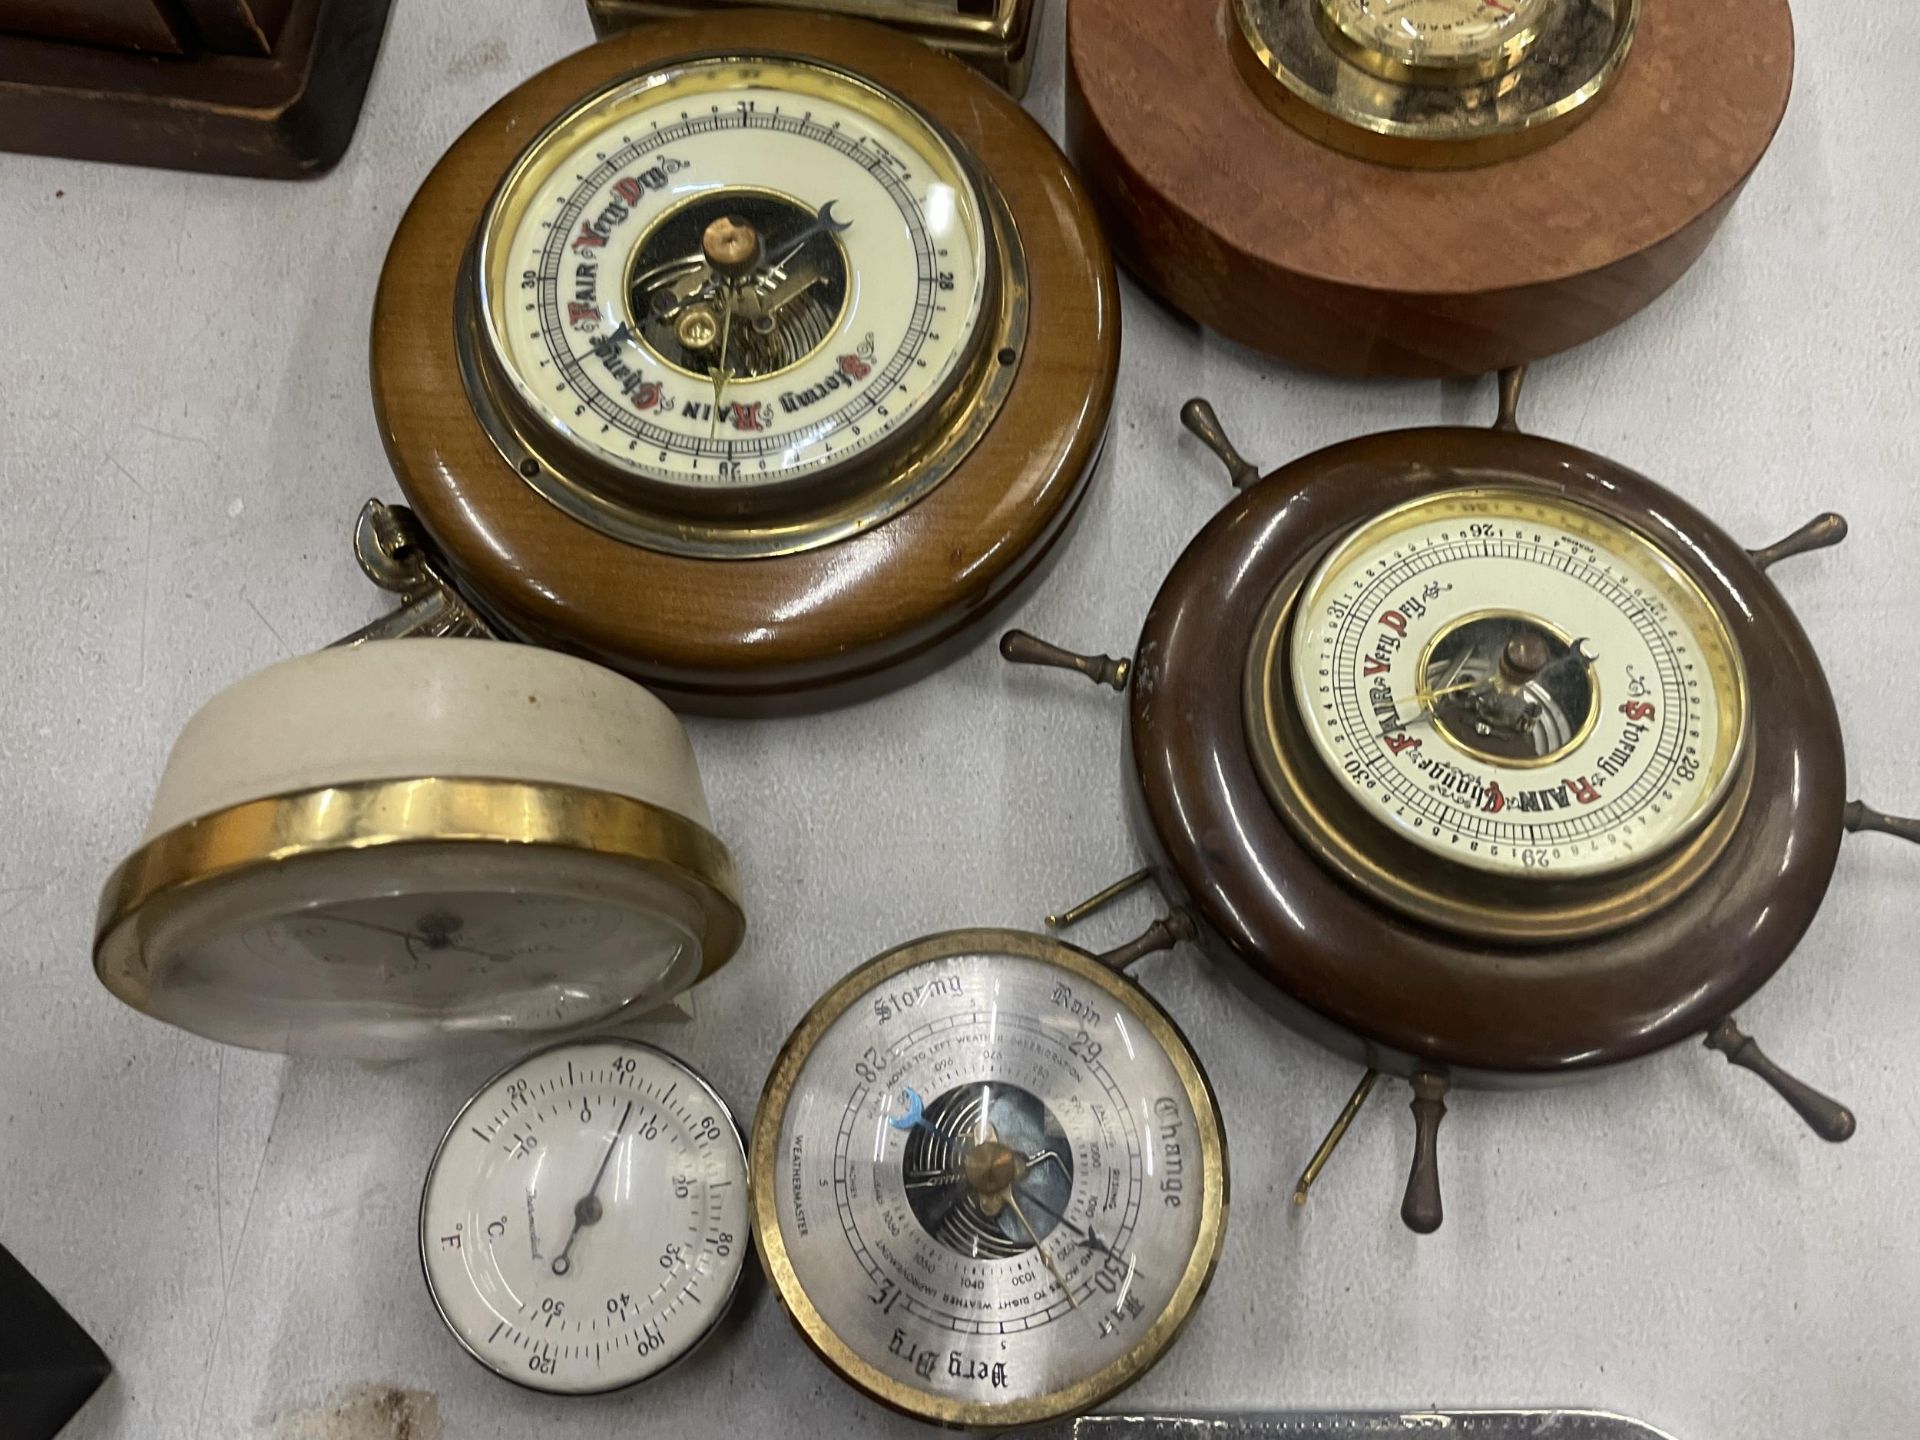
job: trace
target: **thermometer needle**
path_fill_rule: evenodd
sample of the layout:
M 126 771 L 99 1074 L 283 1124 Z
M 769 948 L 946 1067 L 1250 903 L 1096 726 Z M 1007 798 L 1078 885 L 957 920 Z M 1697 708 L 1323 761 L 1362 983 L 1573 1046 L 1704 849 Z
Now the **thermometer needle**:
M 1068 1301 L 1070 1308 L 1078 1309 L 1078 1303 L 1066 1285 L 1051 1256 L 1046 1252 L 1033 1228 L 1022 1211 L 1017 1197 L 1010 1187 L 1005 1197 L 1007 1202 L 1059 1290 Z
M 597 1196 L 597 1191 L 633 1109 L 633 1102 L 629 1101 L 619 1123 L 604 1152 L 599 1166 L 587 1192 L 573 1207 L 574 1222 L 563 1250 L 552 1261 L 552 1272 L 557 1275 L 565 1275 L 571 1270 L 570 1253 L 582 1227 L 597 1223 L 603 1216 L 603 1207 Z
M 459 944 L 449 940 L 437 947 L 423 935 L 411 931 L 356 919 L 341 915 L 327 917 L 339 923 L 401 939 L 406 945 L 411 956 L 418 961 L 421 957 L 413 948 L 416 943 L 427 945 L 429 949 L 439 948 L 453 950 L 502 963 L 510 962 L 514 957 Z

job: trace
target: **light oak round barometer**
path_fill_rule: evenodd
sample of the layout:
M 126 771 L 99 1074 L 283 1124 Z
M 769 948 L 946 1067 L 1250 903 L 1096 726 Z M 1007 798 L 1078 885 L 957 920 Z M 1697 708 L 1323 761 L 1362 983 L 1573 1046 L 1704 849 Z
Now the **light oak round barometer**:
M 1030 579 L 1076 509 L 1103 433 L 1118 348 L 1110 263 L 1066 161 L 1018 106 L 973 72 L 874 26 L 769 13 L 641 27 L 573 56 L 523 84 L 464 134 L 424 183 L 393 241 L 375 308 L 374 399 L 400 483 L 463 594 L 503 632 L 613 664 L 685 707 L 724 710 L 805 708 L 888 682 L 936 661 Z

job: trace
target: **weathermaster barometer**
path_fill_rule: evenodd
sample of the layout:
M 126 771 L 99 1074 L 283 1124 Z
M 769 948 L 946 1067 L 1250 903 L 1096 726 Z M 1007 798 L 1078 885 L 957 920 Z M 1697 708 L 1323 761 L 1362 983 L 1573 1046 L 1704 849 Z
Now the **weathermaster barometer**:
M 854 970 L 811 1009 L 783 1048 L 764 1090 L 752 1138 L 756 1241 L 765 1269 L 796 1326 L 826 1362 L 865 1394 L 915 1417 L 953 1426 L 1007 1428 L 1081 1412 L 1132 1382 L 1167 1350 L 1204 1292 L 1224 1239 L 1227 1178 L 1222 1123 L 1202 1070 L 1170 1018 L 1121 969 L 1186 932 L 1159 922 L 1138 940 L 1098 957 L 1048 936 L 994 929 L 948 932 L 898 947 Z

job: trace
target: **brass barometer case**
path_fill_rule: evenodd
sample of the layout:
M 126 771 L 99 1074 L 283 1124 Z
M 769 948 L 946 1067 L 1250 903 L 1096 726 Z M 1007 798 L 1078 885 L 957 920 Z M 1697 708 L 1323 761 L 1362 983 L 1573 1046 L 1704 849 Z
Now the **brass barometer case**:
M 1070 668 L 1128 695 L 1128 782 L 1137 836 L 1163 894 L 1194 923 L 1204 947 L 1299 1031 L 1368 1069 L 1301 1185 L 1299 1200 L 1380 1073 L 1411 1079 L 1419 1140 L 1401 1216 L 1420 1232 L 1441 1223 L 1435 1134 L 1451 1087 L 1540 1084 L 1638 1058 L 1695 1036 L 1768 1080 L 1825 1140 L 1847 1139 L 1853 1115 L 1771 1064 L 1732 1015 L 1787 960 L 1823 901 L 1844 832 L 1876 829 L 1920 841 L 1920 825 L 1849 800 L 1839 717 L 1812 646 L 1766 571 L 1779 560 L 1844 538 L 1841 517 L 1825 514 L 1772 547 L 1748 552 L 1674 494 L 1603 456 L 1518 430 L 1521 371 L 1507 372 L 1494 428 L 1440 427 L 1372 434 L 1315 452 L 1265 475 L 1237 454 L 1204 401 L 1189 402 L 1182 419 L 1222 458 L 1240 492 L 1189 545 L 1157 593 L 1132 660 L 1069 653 L 1016 630 L 1002 638 L 1008 660 Z
M 1166 1353 L 1201 1301 L 1222 1250 L 1228 1204 L 1227 1153 L 1220 1112 L 1202 1068 L 1172 1019 L 1125 971 L 1136 960 L 1195 934 L 1185 916 L 1171 916 L 1115 949 L 1097 955 L 1052 936 L 996 927 L 949 931 L 902 944 L 854 968 L 802 1017 L 769 1072 L 750 1140 L 755 1251 L 789 1318 L 825 1364 L 866 1396 L 914 1418 L 951 1427 L 1003 1431 L 1079 1414 L 1130 1385 Z
M 473 125 L 429 174 L 393 238 L 375 305 L 371 380 L 390 461 L 447 580 L 502 633 L 607 663 L 688 710 L 758 712 L 819 708 L 902 681 L 946 659 L 1035 578 L 1076 514 L 1104 435 L 1119 344 L 1112 267 L 1077 181 L 1051 140 L 1000 90 L 964 66 L 879 26 L 771 9 L 690 18 L 623 31 L 527 80 Z

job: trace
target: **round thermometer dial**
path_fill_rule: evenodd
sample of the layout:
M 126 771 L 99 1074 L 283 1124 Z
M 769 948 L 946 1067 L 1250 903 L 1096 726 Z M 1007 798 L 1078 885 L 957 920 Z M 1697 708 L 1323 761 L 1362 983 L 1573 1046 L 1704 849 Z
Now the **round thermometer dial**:
M 1298 600 L 1290 650 L 1291 695 L 1321 760 L 1369 812 L 1428 851 L 1484 872 L 1555 877 L 1617 872 L 1670 850 L 1708 819 L 1732 783 L 1746 740 L 1749 705 L 1742 661 L 1724 619 L 1677 562 L 1638 530 L 1579 504 L 1520 491 L 1478 489 L 1435 493 L 1391 511 L 1353 532 L 1323 561 Z
M 582 103 L 539 138 L 505 179 L 482 224 L 477 268 L 490 356 L 539 430 L 594 462 L 655 485 L 695 494 L 784 485 L 849 464 L 915 427 L 953 387 L 974 354 L 988 295 L 990 236 L 979 187 L 949 142 L 917 109 L 867 81 L 813 61 L 769 57 L 698 60 L 625 79 Z
M 1323 13 L 1349 45 L 1352 58 L 1372 57 L 1381 62 L 1415 71 L 1427 69 L 1497 72 L 1520 60 L 1554 0 L 1320 0 Z
M 421 1256 L 432 1298 L 462 1346 L 495 1373 L 525 1386 L 558 1394 L 594 1394 L 649 1379 L 695 1348 L 725 1313 L 741 1274 L 747 1243 L 748 1204 L 744 1150 L 731 1113 L 700 1075 L 663 1052 L 635 1041 L 600 1039 L 545 1049 L 496 1076 L 465 1105 L 442 1141 L 426 1180 L 420 1215 Z
M 755 1127 L 756 1237 L 771 1278 L 806 1337 L 841 1374 L 877 1399 L 923 1419 L 966 1426 L 1019 1425 L 1081 1410 L 1130 1383 L 1170 1344 L 1206 1285 L 1222 1242 L 1226 1185 L 1223 1137 L 1205 1077 L 1171 1021 L 1136 987 L 1072 946 L 998 930 L 934 937 L 878 958 L 840 983 L 801 1024 L 774 1068 Z

